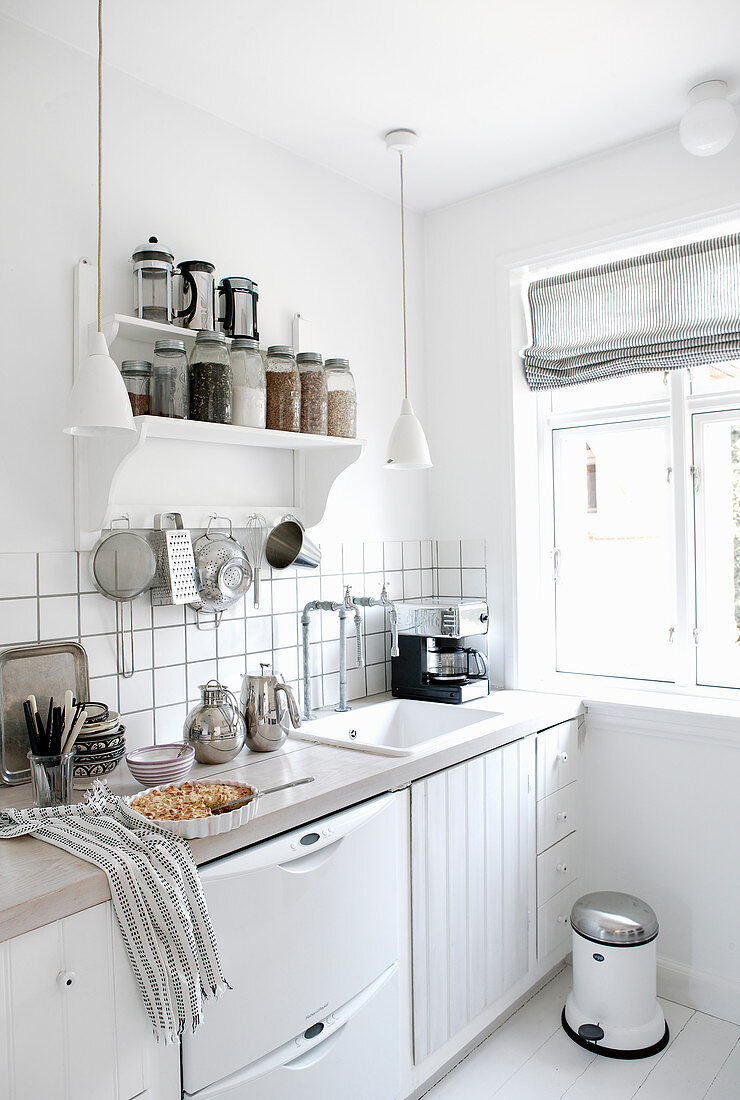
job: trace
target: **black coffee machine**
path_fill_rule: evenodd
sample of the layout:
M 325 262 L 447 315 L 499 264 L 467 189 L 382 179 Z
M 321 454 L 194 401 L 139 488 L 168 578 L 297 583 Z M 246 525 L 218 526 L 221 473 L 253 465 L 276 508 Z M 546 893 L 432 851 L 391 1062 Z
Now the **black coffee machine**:
M 485 600 L 425 598 L 417 600 L 402 601 L 397 604 L 399 656 L 391 658 L 392 680 L 392 694 L 397 697 L 433 701 L 460 703 L 487 696 L 489 692 L 486 660 L 479 651 L 465 644 L 467 637 L 485 635 L 488 628 L 489 609 Z

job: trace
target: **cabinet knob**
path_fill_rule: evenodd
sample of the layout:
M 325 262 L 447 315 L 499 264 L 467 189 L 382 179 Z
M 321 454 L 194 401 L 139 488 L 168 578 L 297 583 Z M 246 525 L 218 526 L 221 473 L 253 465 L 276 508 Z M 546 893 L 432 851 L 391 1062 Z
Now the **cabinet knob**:
M 559 873 L 567 873 L 568 869 L 567 864 L 561 863 L 556 864 L 556 871 Z
M 569 919 L 567 915 L 562 914 L 558 914 L 557 918 L 557 922 L 561 924 L 567 924 Z
M 568 816 L 566 811 L 561 811 L 557 813 L 556 818 L 558 821 L 563 822 L 567 821 Z
M 562 763 L 566 763 L 568 759 L 568 753 L 566 752 L 562 752 L 558 754 L 558 760 Z
M 76 981 L 76 974 L 72 971 L 61 971 L 57 976 L 56 981 L 59 988 L 63 991 L 73 986 Z

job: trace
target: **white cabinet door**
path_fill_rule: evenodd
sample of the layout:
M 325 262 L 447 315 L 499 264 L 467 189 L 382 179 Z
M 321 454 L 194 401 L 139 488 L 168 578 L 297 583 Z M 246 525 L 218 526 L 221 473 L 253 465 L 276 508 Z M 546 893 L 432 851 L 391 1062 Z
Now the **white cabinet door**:
M 412 959 L 414 1062 L 419 1064 L 494 1002 L 528 972 L 528 913 L 530 880 L 534 873 L 534 737 L 527 738 L 411 784 L 412 909 Z
M 119 936 L 110 904 L 104 904 L 0 943 L 0 1022 L 3 1034 L 0 1063 L 0 1097 L 4 1100 L 38 1100 L 42 1096 L 128 1100 L 147 1089 L 145 1048 L 153 1041 L 128 962 L 118 941 Z

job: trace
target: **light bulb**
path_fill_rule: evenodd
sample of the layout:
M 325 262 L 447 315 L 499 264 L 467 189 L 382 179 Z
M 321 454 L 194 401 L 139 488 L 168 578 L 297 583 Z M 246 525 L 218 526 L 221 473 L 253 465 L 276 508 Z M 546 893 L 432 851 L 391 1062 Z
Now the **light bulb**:
M 732 104 L 726 99 L 727 87 L 725 81 L 713 80 L 698 85 L 689 92 L 690 106 L 681 120 L 679 130 L 680 140 L 686 150 L 696 156 L 711 156 L 721 151 L 728 146 L 734 135 L 737 128 L 737 116 Z

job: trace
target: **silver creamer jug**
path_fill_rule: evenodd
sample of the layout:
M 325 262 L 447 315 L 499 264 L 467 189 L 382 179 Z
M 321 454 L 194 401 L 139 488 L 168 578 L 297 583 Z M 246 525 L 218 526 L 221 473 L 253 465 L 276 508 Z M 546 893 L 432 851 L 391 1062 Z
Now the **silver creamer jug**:
M 274 751 L 284 743 L 291 727 L 298 728 L 302 722 L 295 697 L 278 672 L 271 672 L 269 664 L 261 663 L 261 673 L 244 675 L 241 693 L 241 709 L 247 726 L 246 741 L 250 749 L 261 752 Z

